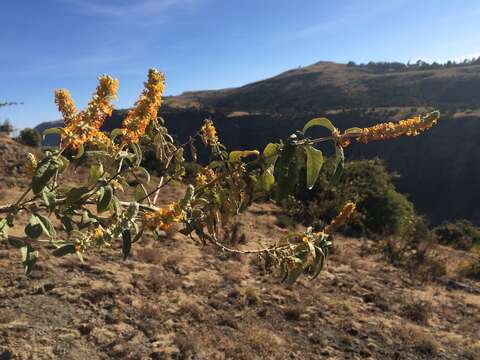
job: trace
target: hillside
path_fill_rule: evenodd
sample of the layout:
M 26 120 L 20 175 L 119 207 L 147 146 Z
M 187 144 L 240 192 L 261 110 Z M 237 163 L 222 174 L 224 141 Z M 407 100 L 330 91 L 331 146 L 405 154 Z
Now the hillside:
M 236 88 L 213 91 L 188 92 L 167 100 L 167 104 L 174 107 L 195 106 L 208 107 L 225 112 L 239 111 L 277 113 L 309 113 L 334 109 L 340 109 L 378 107 L 411 107 L 426 106 L 446 108 L 480 107 L 480 65 L 471 65 L 429 70 L 395 71 L 382 72 L 368 67 L 359 67 L 329 62 L 319 62 L 312 65 L 288 71 L 271 78 Z
M 480 193 L 477 188 L 480 181 L 480 144 L 478 140 L 480 133 L 480 64 L 428 70 L 382 71 L 364 66 L 350 66 L 326 62 L 321 62 L 310 66 L 289 71 L 275 77 L 236 88 L 214 91 L 190 92 L 179 96 L 166 98 L 161 114 L 170 130 L 180 141 L 184 141 L 200 127 L 204 118 L 214 119 L 223 143 L 230 149 L 245 149 L 262 148 L 269 142 L 284 138 L 302 127 L 305 122 L 314 117 L 327 116 L 339 127 L 344 129 L 353 126 L 369 126 L 383 121 L 400 119 L 435 108 L 443 111 L 439 125 L 424 135 L 414 138 L 404 138 L 388 142 L 348 147 L 347 154 L 350 158 L 379 157 L 385 160 L 388 169 L 401 175 L 396 184 L 400 191 L 410 195 L 420 213 L 425 213 L 433 224 L 449 219 L 467 218 L 480 225 Z M 104 124 L 107 130 L 119 126 L 127 111 L 119 110 Z M 54 126 L 61 126 L 61 122 L 39 124 L 39 130 Z
M 310 281 L 304 276 L 291 288 L 285 288 L 274 276 L 265 273 L 260 262 L 255 257 L 229 256 L 209 246 L 203 246 L 178 233 L 169 232 L 158 242 L 147 236 L 134 245 L 131 257 L 122 263 L 120 244 L 114 244 L 111 249 L 87 252 L 84 265 L 74 255 L 55 259 L 45 247 L 39 246 L 40 260 L 30 277 L 24 276 L 18 250 L 0 242 L 0 358 L 5 359 L 206 359 L 387 359 L 476 359 L 479 350 L 478 331 L 480 324 L 480 289 L 477 283 L 456 281 L 455 269 L 472 254 L 437 246 L 433 252 L 439 261 L 447 266 L 448 273 L 434 282 L 423 282 L 411 273 L 388 264 L 373 241 L 336 236 L 326 269 L 316 281 Z M 275 224 L 280 209 L 269 203 L 257 203 L 238 218 L 239 228 L 246 240 L 239 247 L 263 246 L 282 236 L 287 231 Z M 0 139 L 8 153 L 4 160 L 15 167 L 0 168 L 0 198 L 2 203 L 18 198 L 27 183 L 7 181 L 14 176 L 22 177 L 22 155 L 31 150 L 9 141 Z M 162 203 L 168 203 L 184 192 L 181 184 L 173 184 L 161 197 Z M 88 175 L 88 170 L 80 166 L 70 178 L 76 182 Z M 21 225 L 12 235 L 24 237 Z M 26 223 L 29 218 L 24 214 L 15 220 Z M 59 225 L 56 232 L 65 237 Z

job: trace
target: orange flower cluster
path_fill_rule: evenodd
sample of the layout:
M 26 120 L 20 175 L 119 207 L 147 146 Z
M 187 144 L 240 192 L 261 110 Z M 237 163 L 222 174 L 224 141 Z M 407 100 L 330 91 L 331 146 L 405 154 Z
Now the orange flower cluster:
M 118 90 L 118 80 L 105 75 L 99 78 L 99 84 L 95 92 L 86 109 L 77 114 L 75 106 L 69 94 L 66 90 L 57 90 L 55 94 L 55 101 L 64 118 L 65 126 L 62 130 L 62 146 L 75 149 L 95 138 L 101 138 L 102 140 L 106 137 L 101 135 L 100 128 L 107 117 L 111 115 L 113 109 L 111 102 L 115 97 Z
M 218 139 L 216 129 L 214 125 L 213 124 L 212 120 L 206 119 L 203 125 L 200 130 L 201 135 L 202 139 L 206 145 L 208 144 L 213 146 L 217 144 L 218 143 Z
M 95 228 L 93 236 L 95 239 L 99 239 L 103 237 L 104 235 L 104 229 L 100 226 L 99 226 Z
M 65 126 L 68 126 L 73 120 L 77 114 L 77 109 L 73 100 L 68 90 L 66 89 L 59 89 L 55 91 L 55 102 L 64 119 Z
M 411 136 L 415 136 L 427 130 L 437 123 L 439 116 L 439 112 L 435 111 L 424 117 L 418 116 L 410 119 L 402 120 L 397 123 L 389 122 L 362 129 L 362 133 L 358 139 L 359 142 L 366 143 L 373 141 L 389 139 L 395 138 L 404 135 Z
M 172 203 L 156 211 L 145 212 L 145 227 L 151 230 L 155 230 L 157 229 L 166 231 L 173 223 L 178 223 L 184 220 L 185 216 L 184 212 L 177 203 Z
M 202 185 L 204 185 L 214 180 L 215 178 L 215 172 L 211 169 L 207 167 L 204 167 L 197 175 L 195 180 L 197 184 Z
M 354 212 L 356 208 L 356 204 L 351 202 L 347 202 L 344 206 L 340 213 L 331 221 L 329 225 L 326 226 L 323 232 L 327 234 L 332 234 L 342 226 L 344 225 Z
M 148 80 L 145 84 L 145 88 L 140 97 L 136 102 L 134 108 L 130 110 L 123 122 L 123 134 L 125 143 L 129 142 L 138 143 L 150 122 L 156 122 L 158 110 L 161 105 L 162 99 L 162 95 L 164 91 L 165 79 L 163 74 L 155 69 L 150 69 L 148 75 Z

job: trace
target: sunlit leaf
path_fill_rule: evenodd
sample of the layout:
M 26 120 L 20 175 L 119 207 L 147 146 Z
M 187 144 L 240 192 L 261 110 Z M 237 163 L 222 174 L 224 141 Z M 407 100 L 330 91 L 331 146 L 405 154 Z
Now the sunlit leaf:
M 321 126 L 328 129 L 329 130 L 333 133 L 336 129 L 332 123 L 331 122 L 331 121 L 326 118 L 316 118 L 307 122 L 303 129 L 304 134 L 309 128 L 310 128 L 314 126 Z
M 312 189 L 316 182 L 324 161 L 322 152 L 320 150 L 316 149 L 309 144 L 304 147 L 307 157 L 307 188 Z

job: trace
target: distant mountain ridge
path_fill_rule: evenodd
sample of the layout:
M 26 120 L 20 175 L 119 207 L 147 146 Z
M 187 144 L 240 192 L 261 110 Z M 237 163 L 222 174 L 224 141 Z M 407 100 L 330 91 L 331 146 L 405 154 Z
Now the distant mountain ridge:
M 442 114 L 440 123 L 427 133 L 415 138 L 403 138 L 393 141 L 351 146 L 346 150 L 348 158 L 378 157 L 385 159 L 388 169 L 401 174 L 397 184 L 400 191 L 409 194 L 419 211 L 426 214 L 435 224 L 446 219 L 466 218 L 480 224 L 480 165 L 480 65 L 473 64 L 402 70 L 401 66 L 365 65 L 351 65 L 328 62 L 320 62 L 313 65 L 288 71 L 271 78 L 231 89 L 187 92 L 179 96 L 167 97 L 160 114 L 165 120 L 170 131 L 180 141 L 184 141 L 201 126 L 203 119 L 210 118 L 214 120 L 223 143 L 230 149 L 260 149 L 268 143 L 286 137 L 313 117 L 326 116 L 342 129 L 354 126 L 366 127 L 387 120 L 395 120 L 439 108 Z M 104 126 L 105 131 L 118 127 L 126 114 L 126 110 L 116 110 Z M 62 122 L 42 123 L 36 128 L 42 130 L 48 127 L 61 126 Z M 56 141 L 50 137 L 46 140 L 51 143 Z
M 235 88 L 211 91 L 186 92 L 179 96 L 168 98 L 166 103 L 173 107 L 199 106 L 212 108 L 218 111 L 252 111 L 290 113 L 309 113 L 338 108 L 375 107 L 413 107 L 424 106 L 449 108 L 480 107 L 480 64 L 408 71 L 379 71 L 379 66 L 352 66 L 330 62 L 319 62 L 312 65 L 287 71 L 274 77 Z

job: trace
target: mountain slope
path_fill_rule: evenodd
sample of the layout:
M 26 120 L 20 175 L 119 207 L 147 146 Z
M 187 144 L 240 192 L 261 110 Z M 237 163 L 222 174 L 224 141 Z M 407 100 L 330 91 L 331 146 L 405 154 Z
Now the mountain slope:
M 383 72 L 365 67 L 358 67 L 328 62 L 320 62 L 313 65 L 288 71 L 274 77 L 236 88 L 213 91 L 187 92 L 179 96 L 168 99 L 167 105 L 179 107 L 193 105 L 211 107 L 221 111 L 299 112 L 311 112 L 335 108 L 411 106 L 457 107 L 480 107 L 480 65 L 473 65 L 427 70 L 396 71 Z

